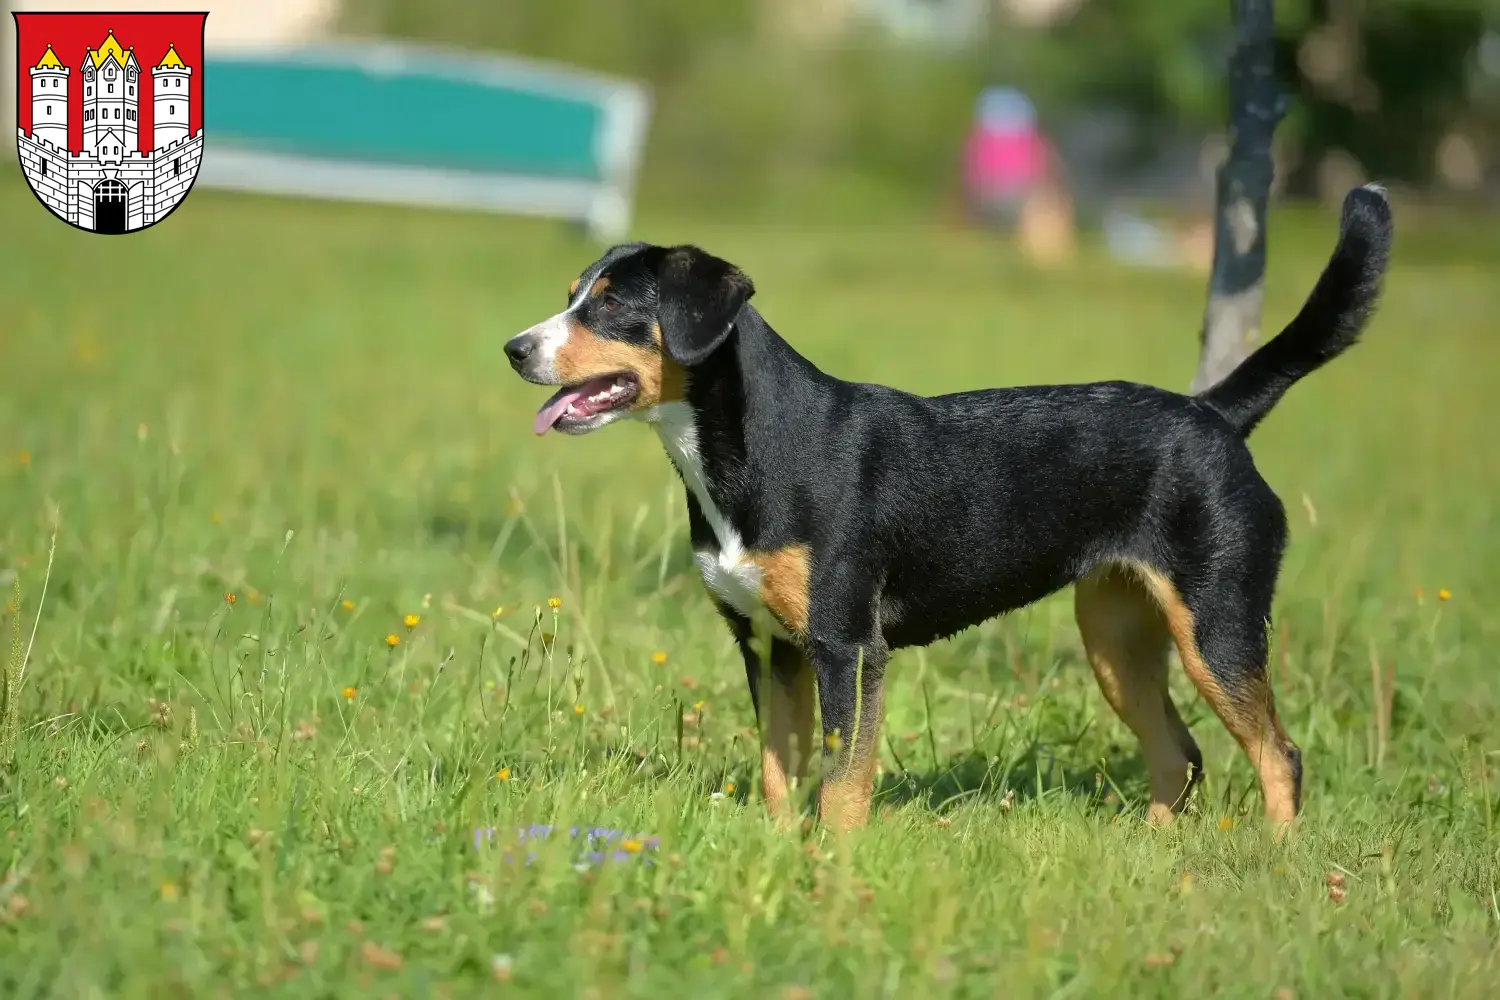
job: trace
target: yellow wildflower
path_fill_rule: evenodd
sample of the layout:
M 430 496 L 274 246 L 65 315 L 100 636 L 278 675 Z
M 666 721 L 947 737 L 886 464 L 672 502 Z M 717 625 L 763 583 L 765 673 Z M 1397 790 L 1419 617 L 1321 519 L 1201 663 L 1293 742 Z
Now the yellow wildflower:
M 356 697 L 357 689 L 351 686 L 347 686 L 342 689 L 342 694 L 346 701 L 351 701 Z
M 573 708 L 575 715 L 581 716 L 585 714 L 585 705 L 581 704 L 575 704 Z
M 1438 597 L 1440 601 L 1448 601 L 1451 597 L 1451 592 L 1445 588 L 1438 591 Z
M 409 630 L 413 629 L 421 622 L 421 616 L 414 614 L 409 614 L 404 617 L 403 622 L 404 626 Z
M 501 617 L 506 609 L 501 605 L 495 608 L 491 615 L 492 619 L 497 619 Z
M 548 598 L 547 604 L 550 609 L 557 610 L 562 606 L 561 598 L 554 596 Z
M 387 646 L 393 649 L 399 645 L 400 641 L 400 637 L 393 633 L 384 638 Z
M 503 782 L 511 779 L 511 770 L 507 767 L 501 767 L 496 774 L 496 780 Z
M 621 848 L 625 851 L 632 854 L 641 852 L 644 846 L 641 841 L 634 839 L 626 839 L 621 842 Z
M 237 603 L 237 595 L 233 592 L 229 592 L 224 595 L 224 600 L 226 604 L 232 607 Z
M 653 653 L 651 658 L 653 663 L 657 665 L 662 665 L 666 663 L 668 658 L 666 652 L 662 651 L 658 651 Z
M 342 608 L 345 612 L 352 612 L 355 608 L 355 602 L 349 599 L 344 599 L 341 604 Z

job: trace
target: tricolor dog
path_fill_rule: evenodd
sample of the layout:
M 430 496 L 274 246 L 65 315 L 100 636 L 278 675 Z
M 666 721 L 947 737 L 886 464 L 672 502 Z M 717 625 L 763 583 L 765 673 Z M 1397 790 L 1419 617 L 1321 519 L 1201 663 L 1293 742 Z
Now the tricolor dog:
M 837 828 L 860 825 L 868 815 L 882 710 L 882 678 L 891 650 L 924 645 L 1074 584 L 1076 617 L 1090 663 L 1107 701 L 1139 739 L 1150 782 L 1149 819 L 1164 823 L 1182 808 L 1203 767 L 1200 751 L 1167 692 L 1168 652 L 1174 647 L 1191 681 L 1247 754 L 1258 775 L 1268 819 L 1281 825 L 1295 818 L 1301 798 L 1302 757 L 1277 718 L 1266 667 L 1268 619 L 1288 528 L 1282 503 L 1259 473 L 1245 439 L 1291 385 L 1354 344 L 1376 304 L 1393 232 L 1389 204 L 1378 187 L 1350 191 L 1332 258 L 1296 319 L 1219 384 L 1194 397 L 1128 382 L 985 389 L 927 398 L 883 386 L 842 381 L 807 362 L 749 303 L 755 288 L 741 270 L 692 246 L 621 245 L 591 264 L 569 288 L 566 309 L 508 341 L 505 352 L 522 379 L 560 388 L 537 412 L 534 431 L 585 434 L 630 416 L 652 425 L 685 485 L 692 546 L 702 578 L 744 653 L 750 690 L 763 732 L 763 791 L 772 814 L 786 815 L 789 783 L 823 753 L 820 813 Z M 756 619 L 773 623 L 767 664 L 751 634 Z M 813 738 L 816 700 L 824 738 Z

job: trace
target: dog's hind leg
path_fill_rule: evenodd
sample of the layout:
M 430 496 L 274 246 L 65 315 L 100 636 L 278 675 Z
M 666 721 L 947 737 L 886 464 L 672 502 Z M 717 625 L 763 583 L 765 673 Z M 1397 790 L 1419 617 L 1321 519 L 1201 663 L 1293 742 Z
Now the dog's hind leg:
M 1290 824 L 1300 809 L 1302 770 L 1301 753 L 1285 732 L 1277 716 L 1266 667 L 1268 653 L 1267 626 L 1275 568 L 1273 563 L 1256 572 L 1212 566 L 1186 595 L 1163 574 L 1141 566 L 1142 578 L 1161 608 L 1189 677 L 1239 744 L 1256 770 L 1268 820 L 1280 827 Z
M 1075 585 L 1075 615 L 1092 669 L 1106 700 L 1139 741 L 1151 784 L 1147 820 L 1157 825 L 1168 823 L 1184 806 L 1202 771 L 1202 755 L 1171 699 L 1167 684 L 1167 663 L 1171 640 L 1166 620 L 1157 603 L 1134 574 L 1123 567 L 1104 566 L 1096 570 Z

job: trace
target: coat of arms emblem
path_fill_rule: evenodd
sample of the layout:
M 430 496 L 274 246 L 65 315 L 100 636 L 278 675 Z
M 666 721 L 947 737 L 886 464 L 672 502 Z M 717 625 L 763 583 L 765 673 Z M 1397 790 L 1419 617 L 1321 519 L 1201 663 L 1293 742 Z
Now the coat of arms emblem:
M 203 151 L 203 47 L 205 13 L 26 13 L 15 13 L 18 40 L 17 143 L 22 170 L 35 196 L 56 216 L 83 230 L 108 234 L 132 233 L 162 221 L 185 199 L 197 175 Z

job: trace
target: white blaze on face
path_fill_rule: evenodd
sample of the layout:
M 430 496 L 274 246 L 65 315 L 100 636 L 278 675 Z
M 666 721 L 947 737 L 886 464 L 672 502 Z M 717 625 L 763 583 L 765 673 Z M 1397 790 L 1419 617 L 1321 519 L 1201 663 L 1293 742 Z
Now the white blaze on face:
M 519 336 L 534 335 L 537 339 L 533 377 L 560 385 L 555 363 L 557 355 L 570 336 L 571 330 L 571 319 L 583 305 L 596 278 L 592 275 L 586 275 L 579 283 L 567 308 L 563 311 L 523 331 Z
M 570 337 L 570 310 L 557 314 L 526 330 L 523 334 L 535 336 L 537 341 L 531 364 L 530 374 L 537 380 L 553 384 L 560 383 L 556 368 L 556 360 L 558 353 Z

